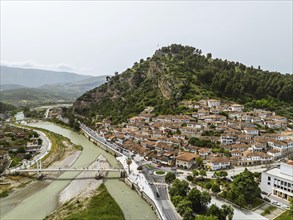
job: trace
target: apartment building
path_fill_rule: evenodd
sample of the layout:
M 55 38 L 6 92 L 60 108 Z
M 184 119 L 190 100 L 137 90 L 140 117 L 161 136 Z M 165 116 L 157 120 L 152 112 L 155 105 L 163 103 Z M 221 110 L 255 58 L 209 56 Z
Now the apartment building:
M 285 200 L 290 200 L 288 199 L 293 198 L 293 161 L 291 160 L 286 163 L 281 163 L 280 167 L 275 168 L 262 172 L 261 181 L 261 190 L 266 193 L 276 196 Z

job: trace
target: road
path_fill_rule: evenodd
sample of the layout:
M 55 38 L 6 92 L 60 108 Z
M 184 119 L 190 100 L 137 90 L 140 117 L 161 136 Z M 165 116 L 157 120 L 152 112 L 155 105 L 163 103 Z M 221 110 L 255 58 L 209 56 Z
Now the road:
M 162 208 L 163 213 L 167 220 L 174 220 L 181 219 L 179 215 L 176 211 L 174 206 L 170 200 L 168 195 L 167 184 L 164 183 L 164 176 L 159 176 L 154 174 L 155 169 L 150 169 L 144 166 L 143 169 L 143 173 L 147 180 L 150 184 L 152 190 L 158 203 Z

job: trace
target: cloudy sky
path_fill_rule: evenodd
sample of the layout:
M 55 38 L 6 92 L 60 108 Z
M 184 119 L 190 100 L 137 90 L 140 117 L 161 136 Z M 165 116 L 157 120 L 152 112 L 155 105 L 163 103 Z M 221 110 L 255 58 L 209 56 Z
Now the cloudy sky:
M 152 55 L 160 47 L 176 43 L 188 45 L 201 49 L 204 54 L 211 52 L 216 57 L 240 62 L 250 66 L 261 66 L 264 70 L 278 71 L 282 73 L 292 73 L 292 1 L 196 1 L 161 1 L 157 2 L 149 1 L 53 1 L 1 1 L 1 64 L 6 65 L 72 71 L 84 74 L 95 75 L 112 74 L 116 71 L 120 72 L 132 66 L 134 62 Z

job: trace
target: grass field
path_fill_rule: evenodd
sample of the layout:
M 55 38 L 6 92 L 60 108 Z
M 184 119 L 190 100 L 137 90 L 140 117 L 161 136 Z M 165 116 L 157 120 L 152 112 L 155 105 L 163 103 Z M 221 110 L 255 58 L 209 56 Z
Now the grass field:
M 79 219 L 86 220 L 100 219 L 107 220 L 124 220 L 124 216 L 122 211 L 118 205 L 108 192 L 104 184 L 102 184 L 97 190 L 97 194 L 91 198 L 89 202 L 86 206 L 85 209 L 79 210 L 81 209 L 73 210 L 69 207 L 67 207 L 71 209 L 70 213 L 71 214 L 63 219 L 67 220 L 81 220 Z
M 292 214 L 291 216 L 290 213 L 288 210 L 286 211 L 282 214 L 273 220 L 292 220 L 293 218 Z

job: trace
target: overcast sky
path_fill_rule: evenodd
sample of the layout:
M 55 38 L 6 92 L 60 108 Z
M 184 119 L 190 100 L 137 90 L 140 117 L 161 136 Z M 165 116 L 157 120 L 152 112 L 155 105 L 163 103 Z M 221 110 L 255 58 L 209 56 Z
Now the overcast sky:
M 282 73 L 292 73 L 292 1 L 204 1 L 161 1 L 157 2 L 147 1 L 112 1 L 108 2 L 96 1 L 41 1 L 1 1 L 1 65 L 7 65 L 33 67 L 47 69 L 55 69 L 78 72 L 82 74 L 95 75 L 112 74 L 116 71 L 120 72 L 132 66 L 134 62 L 152 55 L 158 47 L 178 43 L 202 49 L 204 54 L 211 52 L 214 57 L 236 61 L 240 62 L 249 66 L 261 66 L 264 70 L 278 71 Z

